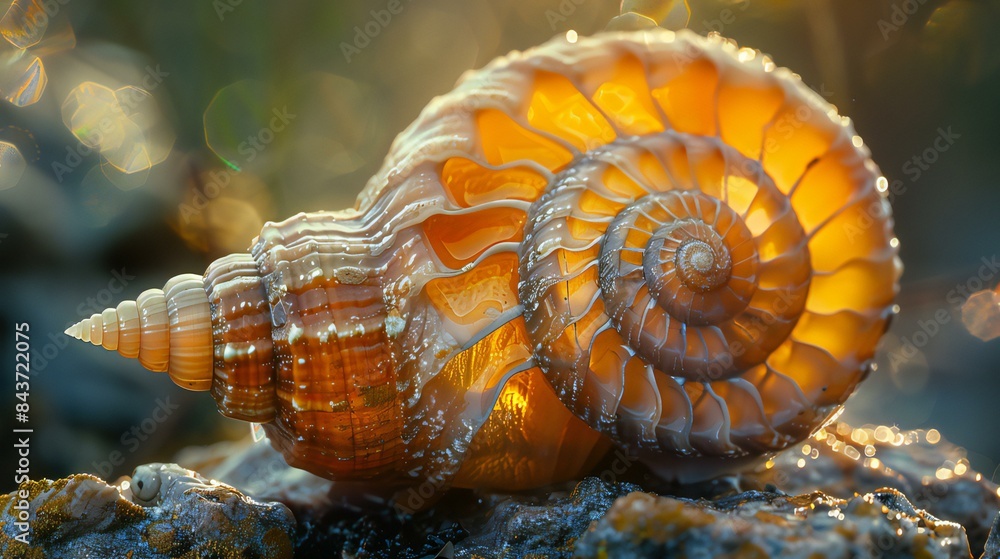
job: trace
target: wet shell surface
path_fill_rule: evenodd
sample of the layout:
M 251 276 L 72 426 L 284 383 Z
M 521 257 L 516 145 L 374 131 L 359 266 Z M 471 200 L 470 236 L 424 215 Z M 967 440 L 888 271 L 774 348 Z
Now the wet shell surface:
M 466 74 L 453 91 L 434 100 L 395 142 L 382 168 L 361 192 L 356 209 L 302 214 L 265 226 L 247 254 L 233 254 L 214 262 L 202 276 L 185 275 L 76 326 L 67 332 L 139 360 L 187 388 L 211 391 L 223 415 L 261 424 L 290 464 L 336 480 L 385 491 L 421 485 L 526 488 L 577 476 L 593 465 L 612 443 L 668 479 L 693 480 L 715 476 L 802 440 L 831 417 L 869 371 L 876 343 L 886 328 L 901 271 L 883 179 L 850 123 L 793 75 L 758 52 L 684 30 L 604 33 L 569 44 L 563 37 Z

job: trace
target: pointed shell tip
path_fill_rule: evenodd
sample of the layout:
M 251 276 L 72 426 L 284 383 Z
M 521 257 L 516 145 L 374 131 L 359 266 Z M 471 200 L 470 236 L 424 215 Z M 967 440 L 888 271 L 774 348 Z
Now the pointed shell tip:
M 80 327 L 81 323 L 79 322 L 69 327 L 63 331 L 66 335 L 79 340 L 81 337 Z

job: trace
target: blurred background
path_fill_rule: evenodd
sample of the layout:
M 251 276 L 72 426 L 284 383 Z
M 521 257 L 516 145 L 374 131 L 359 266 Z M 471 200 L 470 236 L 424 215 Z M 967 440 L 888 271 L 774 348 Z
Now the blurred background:
M 7 374 L 0 386 L 0 446 L 10 449 L 14 415 L 14 324 L 30 323 L 32 355 L 30 410 L 32 477 L 58 478 L 79 471 L 114 479 L 143 463 L 169 460 L 179 448 L 247 435 L 248 425 L 220 417 L 208 393 L 188 393 L 133 361 L 63 336 L 66 326 L 183 272 L 201 273 L 215 257 L 247 249 L 263 223 L 300 212 L 348 207 L 387 152 L 391 141 L 433 96 L 448 92 L 461 74 L 513 49 L 526 49 L 558 34 L 599 32 L 621 8 L 611 0 L 404 0 L 273 3 L 249 0 L 178 0 L 150 2 L 79 0 L 0 1 L 0 190 L 0 353 Z M 1000 345 L 994 288 L 1000 280 L 1000 33 L 1000 0 L 690 0 L 690 28 L 701 33 L 715 31 L 774 56 L 851 118 L 889 181 L 905 269 L 897 316 L 878 356 L 878 369 L 846 406 L 848 421 L 935 429 L 967 449 L 973 467 L 1000 482 L 1000 440 L 990 428 L 1000 417 Z M 13 475 L 2 476 L 0 492 L 13 489 Z

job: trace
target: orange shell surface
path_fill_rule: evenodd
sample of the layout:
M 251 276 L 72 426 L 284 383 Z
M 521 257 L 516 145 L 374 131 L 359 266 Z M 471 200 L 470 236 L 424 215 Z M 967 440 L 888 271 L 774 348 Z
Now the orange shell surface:
M 453 91 L 434 100 L 396 140 L 382 168 L 361 192 L 356 209 L 302 214 L 265 226 L 248 255 L 232 255 L 214 263 L 203 277 L 212 313 L 213 353 L 212 391 L 223 414 L 260 423 L 291 464 L 337 480 L 385 491 L 451 485 L 519 489 L 580 476 L 613 444 L 667 478 L 690 480 L 711 477 L 799 442 L 831 418 L 868 373 L 877 342 L 888 323 L 901 269 L 882 177 L 850 122 L 788 71 L 754 50 L 737 48 L 722 38 L 659 30 L 602 34 L 571 43 L 561 37 L 523 53 L 513 53 L 465 75 Z
M 446 383 L 465 393 L 465 408 L 435 408 L 439 394 L 420 416 L 458 414 L 462 429 L 437 435 L 473 440 L 472 449 L 490 446 L 499 479 L 519 461 L 496 432 L 522 433 L 538 426 L 492 417 L 477 431 L 485 411 L 509 409 L 508 397 L 523 401 L 510 379 L 540 373 L 566 409 L 668 478 L 704 478 L 800 441 L 832 416 L 868 372 L 877 342 L 887 326 L 901 270 L 883 178 L 848 120 L 791 74 L 759 53 L 719 38 L 655 30 L 604 34 L 570 43 L 560 37 L 525 53 L 514 53 L 465 76 L 454 91 L 433 101 L 395 143 L 383 167 L 359 196 L 358 218 L 379 241 L 386 301 L 400 319 L 398 374 L 408 382 L 407 404 L 419 409 L 429 396 L 420 387 Z M 730 265 L 715 280 L 689 289 L 673 259 L 684 242 L 710 236 Z M 644 270 L 643 254 L 657 243 L 661 254 L 658 280 Z M 550 470 L 551 460 L 533 462 L 528 469 Z M 553 436 L 552 444 L 576 444 Z

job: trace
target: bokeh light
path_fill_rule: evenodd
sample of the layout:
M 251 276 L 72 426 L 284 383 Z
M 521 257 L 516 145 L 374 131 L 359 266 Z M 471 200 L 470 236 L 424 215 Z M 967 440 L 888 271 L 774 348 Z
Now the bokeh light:
M 923 30 L 923 46 L 929 62 L 941 69 L 950 68 L 959 74 L 966 83 L 973 84 L 979 82 L 1000 68 L 1000 42 L 989 23 L 1000 11 L 1000 3 L 987 1 L 971 0 L 951 0 L 933 10 Z
M 611 20 L 605 28 L 610 31 L 630 31 L 656 28 L 658 26 L 655 20 L 646 15 L 633 12 L 625 12 Z
M 0 191 L 12 188 L 17 185 L 26 168 L 26 163 L 21 153 L 15 145 L 7 142 L 0 141 Z
M 1000 337 L 1000 296 L 995 290 L 985 289 L 971 295 L 962 306 L 962 322 L 971 334 L 984 341 L 988 341 Z
M 122 173 L 131 174 L 149 170 L 153 166 L 163 161 L 169 154 L 174 138 L 164 125 L 152 95 L 143 89 L 135 86 L 127 86 L 114 90 L 94 82 L 84 82 L 72 90 L 62 105 L 62 115 L 65 125 L 83 145 L 100 153 L 110 165 Z
M 114 165 L 107 159 L 102 159 L 99 168 L 106 179 L 120 190 L 127 191 L 135 189 L 145 185 L 149 178 L 151 168 L 149 167 L 133 172 L 125 172 Z
M 623 15 L 630 13 L 640 14 L 652 20 L 662 27 L 675 30 L 687 27 L 691 14 L 689 0 L 621 0 L 621 11 Z
M 246 251 L 263 226 L 265 220 L 260 216 L 273 205 L 267 186 L 259 177 L 247 171 L 237 172 L 225 167 L 217 167 L 195 173 L 188 182 L 188 189 L 183 201 L 179 206 L 174 226 L 178 234 L 188 246 L 213 258 L 232 253 Z
M 204 127 L 206 144 L 217 156 L 233 170 L 239 171 L 262 155 L 265 140 L 273 141 L 274 133 L 268 128 L 270 93 L 262 82 L 251 80 L 243 80 L 224 87 L 217 92 L 204 112 Z
M 75 47 L 75 37 L 66 17 L 57 9 L 50 14 L 38 0 L 14 0 L 10 2 L 0 2 L 0 9 L 5 10 L 0 18 L 0 60 L 0 92 L 7 101 L 16 106 L 23 107 L 35 104 L 41 97 L 48 83 L 48 75 L 42 58 Z
M 14 0 L 0 20 L 0 33 L 10 44 L 19 49 L 26 49 L 40 42 L 48 27 L 49 18 L 41 4 L 35 0 Z
M 48 79 L 43 62 L 40 57 L 30 55 L 29 51 L 21 50 L 7 49 L 0 54 L 0 67 L 2 71 L 0 75 L 0 92 L 8 102 L 20 107 L 31 105 L 38 101 L 45 89 Z

